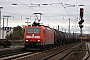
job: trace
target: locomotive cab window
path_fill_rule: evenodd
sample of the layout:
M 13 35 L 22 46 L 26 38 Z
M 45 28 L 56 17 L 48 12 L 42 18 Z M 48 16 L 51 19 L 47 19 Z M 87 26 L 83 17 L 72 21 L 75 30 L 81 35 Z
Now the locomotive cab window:
M 40 28 L 28 28 L 26 31 L 26 33 L 29 33 L 40 34 Z

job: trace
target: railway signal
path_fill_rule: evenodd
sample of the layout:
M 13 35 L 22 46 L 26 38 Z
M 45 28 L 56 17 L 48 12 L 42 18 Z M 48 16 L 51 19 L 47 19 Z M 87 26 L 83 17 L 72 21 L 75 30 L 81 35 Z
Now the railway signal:
M 84 21 L 83 16 L 84 9 L 82 8 L 80 8 L 80 21 L 78 22 L 80 29 L 80 30 L 81 42 L 82 44 L 82 29 L 84 25 L 82 25 Z
M 83 15 L 84 9 L 82 8 L 80 8 L 80 21 L 78 23 L 80 28 L 83 28 L 84 25 L 81 24 L 84 22 Z
M 80 8 L 80 15 L 81 21 L 83 18 L 83 12 L 84 12 L 83 8 Z
M 84 22 L 84 19 L 80 20 L 78 23 L 80 28 L 83 28 L 84 25 L 81 24 Z

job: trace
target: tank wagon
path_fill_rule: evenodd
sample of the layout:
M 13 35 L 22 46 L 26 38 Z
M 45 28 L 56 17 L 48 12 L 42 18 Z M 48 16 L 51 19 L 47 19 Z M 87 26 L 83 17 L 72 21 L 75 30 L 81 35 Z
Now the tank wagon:
M 76 42 L 78 41 L 76 37 L 73 35 L 68 34 L 64 32 L 59 31 L 55 29 L 53 29 L 47 26 L 41 25 L 33 25 L 31 26 L 27 26 L 25 27 L 24 38 L 24 42 L 25 44 L 24 45 L 26 50 L 39 50 L 37 49 L 41 50 L 40 49 L 50 48 L 50 47 L 63 45 L 71 43 Z

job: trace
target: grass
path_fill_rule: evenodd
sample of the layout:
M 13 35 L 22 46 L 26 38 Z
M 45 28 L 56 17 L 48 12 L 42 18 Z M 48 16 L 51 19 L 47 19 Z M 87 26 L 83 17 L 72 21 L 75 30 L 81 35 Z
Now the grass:
M 1 46 L 0 45 L 0 49 L 3 49 L 5 47 Z
M 76 49 L 74 55 L 81 55 L 82 54 L 84 50 L 83 47 L 78 47 L 80 48 Z

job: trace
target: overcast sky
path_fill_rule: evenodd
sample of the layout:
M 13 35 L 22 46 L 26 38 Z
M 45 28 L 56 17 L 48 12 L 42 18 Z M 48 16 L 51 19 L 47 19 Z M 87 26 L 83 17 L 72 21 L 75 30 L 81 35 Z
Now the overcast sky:
M 35 16 L 36 15 L 32 14 L 38 12 L 43 14 L 41 18 L 41 21 L 39 21 L 45 25 L 49 25 L 51 27 L 57 28 L 58 24 L 60 27 L 61 32 L 62 30 L 68 32 L 69 24 L 69 17 L 70 19 L 70 25 L 71 29 L 70 27 L 71 32 L 81 32 L 78 30 L 80 30 L 78 26 L 79 18 L 79 10 L 81 7 L 77 5 L 82 5 L 83 3 L 84 7 L 83 6 L 84 10 L 84 18 L 85 22 L 83 23 L 84 27 L 83 29 L 83 33 L 89 33 L 90 31 L 90 8 L 89 9 L 90 4 L 90 0 L 86 1 L 88 0 L 0 0 L 0 6 L 4 7 L 2 8 L 4 9 L 1 9 L 2 18 L 3 20 L 3 16 L 8 15 L 10 15 L 8 26 L 11 27 L 19 25 L 21 26 L 24 25 L 28 25 L 25 23 L 27 20 L 24 18 L 29 18 L 29 20 L 28 21 L 32 23 L 28 23 L 30 24 L 33 23 L 34 19 L 35 21 Z M 18 3 L 17 4 L 16 6 L 11 5 L 14 3 Z M 5 17 L 5 27 L 6 25 L 6 20 L 7 20 Z M 42 5 L 44 4 L 49 4 L 47 5 Z M 72 6 L 76 5 L 75 6 L 75 7 Z M 63 3 L 63 7 L 62 5 Z M 71 5 L 68 5 L 69 4 Z

